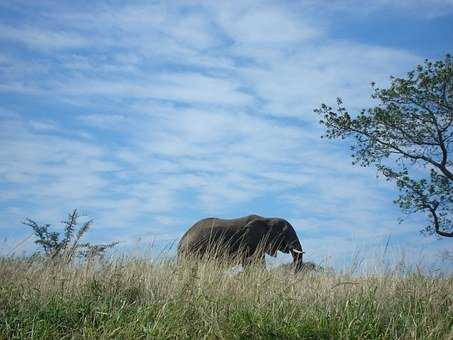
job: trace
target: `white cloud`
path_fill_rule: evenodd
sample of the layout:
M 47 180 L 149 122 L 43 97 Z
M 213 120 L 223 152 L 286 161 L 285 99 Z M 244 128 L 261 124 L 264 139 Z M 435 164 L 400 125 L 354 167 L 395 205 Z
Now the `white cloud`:
M 386 84 L 390 75 L 399 73 L 403 70 L 408 69 L 420 61 L 419 57 L 406 52 L 388 48 L 347 43 L 328 42 L 320 46 L 309 46 L 290 55 L 272 56 L 260 52 L 259 58 L 268 66 L 264 67 L 251 67 L 243 70 L 244 77 L 255 90 L 257 95 L 265 101 L 265 112 L 276 115 L 302 117 L 308 120 L 317 119 L 312 110 L 323 102 L 332 102 L 338 96 L 343 97 L 347 105 L 355 108 L 367 106 L 370 101 L 370 82 L 374 81 L 381 86 Z
M 36 131 L 57 131 L 59 128 L 55 123 L 47 121 L 37 121 L 33 120 L 31 121 L 30 122 L 30 126 Z
M 312 40 L 320 37 L 321 33 L 319 29 L 307 22 L 307 18 L 302 19 L 281 6 L 262 6 L 254 4 L 247 7 L 243 6 L 220 6 L 216 9 L 220 19 L 219 22 L 221 26 L 234 42 L 240 46 L 257 45 L 262 45 L 272 47 L 288 48 L 288 44 L 296 44 L 308 40 Z
M 61 49 L 85 47 L 89 44 L 89 40 L 78 33 L 61 31 L 38 29 L 31 27 L 23 27 L 19 28 L 5 25 L 0 25 L 0 40 L 6 40 L 16 42 L 20 42 L 32 48 L 55 50 L 53 49 Z
M 132 98 L 144 100 L 149 99 L 172 101 L 181 103 L 196 104 L 227 105 L 231 106 L 246 105 L 253 103 L 253 98 L 239 89 L 241 85 L 237 80 L 233 79 L 208 76 L 190 73 L 168 73 L 144 78 L 140 77 L 122 78 L 122 82 L 110 77 L 103 78 L 77 77 L 71 81 L 66 80 L 56 81 L 49 81 L 47 89 L 40 87 L 37 82 L 31 87 L 24 87 L 18 84 L 5 85 L 3 90 L 12 91 L 40 93 L 45 96 L 51 93 L 58 93 L 64 97 L 73 98 L 95 96 L 107 97 L 113 100 L 128 98 Z
M 89 114 L 85 115 L 82 115 L 78 118 L 85 123 L 99 128 L 116 129 L 114 128 L 120 127 L 126 122 L 127 118 L 125 115 L 115 114 Z
M 102 237 L 120 238 L 130 242 L 140 234 L 148 238 L 167 238 L 180 235 L 196 216 L 214 215 L 231 216 L 257 211 L 287 216 L 305 239 L 304 246 L 317 258 L 347 256 L 357 243 L 376 242 L 390 233 L 406 235 L 409 225 L 395 229 L 396 215 L 388 185 L 376 182 L 373 171 L 353 168 L 343 147 L 319 139 L 320 129 L 312 110 L 322 102 L 330 103 L 339 95 L 355 110 L 369 104 L 369 83 L 386 84 L 388 76 L 410 70 L 422 57 L 400 49 L 348 41 L 333 41 L 329 35 L 330 26 L 311 14 L 321 11 L 341 11 L 345 3 L 358 7 L 357 2 L 286 4 L 246 2 L 232 3 L 187 2 L 126 5 L 94 4 L 89 13 L 67 4 L 53 4 L 53 11 L 29 16 L 16 26 L 1 25 L 0 39 L 21 51 L 26 45 L 28 53 L 0 53 L 0 92 L 31 100 L 18 103 L 20 114 L 0 109 L 0 182 L 8 189 L 0 194 L 0 202 L 10 208 L 1 210 L 2 222 L 17 226 L 17 216 L 26 215 L 45 221 L 58 221 L 70 208 L 79 207 L 95 218 Z M 46 4 L 35 7 L 38 12 L 46 8 Z M 384 1 L 375 6 L 391 6 Z

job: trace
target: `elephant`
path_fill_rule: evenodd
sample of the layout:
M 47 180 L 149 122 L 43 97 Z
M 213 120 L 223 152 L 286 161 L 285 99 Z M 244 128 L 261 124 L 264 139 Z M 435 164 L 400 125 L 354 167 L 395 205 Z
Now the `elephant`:
M 304 252 L 294 229 L 289 222 L 281 218 L 267 218 L 257 215 L 250 215 L 234 219 L 206 218 L 195 223 L 192 227 L 188 229 L 179 242 L 177 250 L 179 260 L 189 256 L 202 257 L 207 256 L 241 264 L 244 268 L 253 263 L 265 264 L 265 254 L 275 257 L 277 252 L 291 253 L 295 271 L 302 269 L 303 264 L 302 260 Z

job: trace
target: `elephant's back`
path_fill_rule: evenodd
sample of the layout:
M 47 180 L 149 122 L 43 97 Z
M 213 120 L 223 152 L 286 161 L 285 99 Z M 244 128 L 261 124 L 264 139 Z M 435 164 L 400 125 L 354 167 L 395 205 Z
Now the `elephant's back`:
M 241 232 L 246 224 L 252 220 L 261 216 L 255 215 L 250 215 L 244 217 L 233 219 L 223 219 L 211 217 L 200 220 L 188 229 L 181 239 L 178 246 L 178 253 L 180 254 L 184 252 L 192 252 L 198 248 L 203 247 L 204 243 L 209 242 L 206 240 L 231 239 L 235 239 L 239 238 Z
M 179 242 L 178 247 L 178 254 L 180 255 L 183 253 L 192 251 L 191 250 L 192 247 L 193 249 L 196 242 L 198 238 L 199 240 L 204 229 L 206 229 L 209 224 L 215 218 L 206 218 L 197 222 L 188 229 L 184 234 Z
M 210 232 L 215 232 L 219 230 L 230 230 L 236 232 L 242 228 L 248 223 L 254 219 L 262 217 L 256 215 L 249 215 L 244 217 L 233 219 L 225 219 L 213 217 L 205 218 L 197 222 L 187 230 L 187 232 L 183 235 L 182 239 L 197 235 L 201 233 Z
M 197 222 L 188 229 L 182 237 L 179 243 L 178 250 L 188 250 L 188 248 L 191 248 L 198 244 L 208 237 L 208 235 L 214 235 L 225 228 L 228 224 L 228 220 L 211 217 L 200 220 Z
M 241 228 L 251 221 L 255 219 L 262 218 L 261 216 L 257 215 L 248 215 L 243 217 L 232 219 L 225 219 L 213 217 L 206 218 L 201 220 L 197 222 L 189 229 L 206 228 L 210 229 L 215 228 L 230 228 L 232 229 L 237 228 Z

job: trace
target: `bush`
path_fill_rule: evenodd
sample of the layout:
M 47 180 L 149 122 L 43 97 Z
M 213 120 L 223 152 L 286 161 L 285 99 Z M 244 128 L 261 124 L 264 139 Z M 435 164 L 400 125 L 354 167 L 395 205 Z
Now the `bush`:
M 80 257 L 86 259 L 91 259 L 95 257 L 102 257 L 108 249 L 112 248 L 118 244 L 117 242 L 106 244 L 92 244 L 88 242 L 81 243 L 81 240 L 90 228 L 92 226 L 93 220 L 88 221 L 79 226 L 78 220 L 79 216 L 76 209 L 68 214 L 68 219 L 61 222 L 65 225 L 63 235 L 54 231 L 50 231 L 51 225 L 47 224 L 41 225 L 31 219 L 28 218 L 22 223 L 32 228 L 36 238 L 35 243 L 42 248 L 43 254 L 46 258 L 54 260 L 62 260 L 67 263 L 71 262 L 76 257 Z

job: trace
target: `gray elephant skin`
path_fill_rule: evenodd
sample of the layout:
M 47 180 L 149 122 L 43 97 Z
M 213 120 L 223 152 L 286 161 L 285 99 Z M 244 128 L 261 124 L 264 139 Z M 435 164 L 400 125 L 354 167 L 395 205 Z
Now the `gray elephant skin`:
M 276 257 L 276 252 L 291 253 L 295 270 L 300 270 L 303 265 L 302 259 L 303 251 L 295 230 L 287 220 L 280 218 L 267 218 L 257 215 L 251 215 L 234 219 L 206 218 L 195 223 L 182 237 L 178 245 L 178 261 L 187 256 L 201 257 L 206 256 L 234 262 L 240 262 L 244 267 L 254 262 L 265 265 L 265 254 Z

